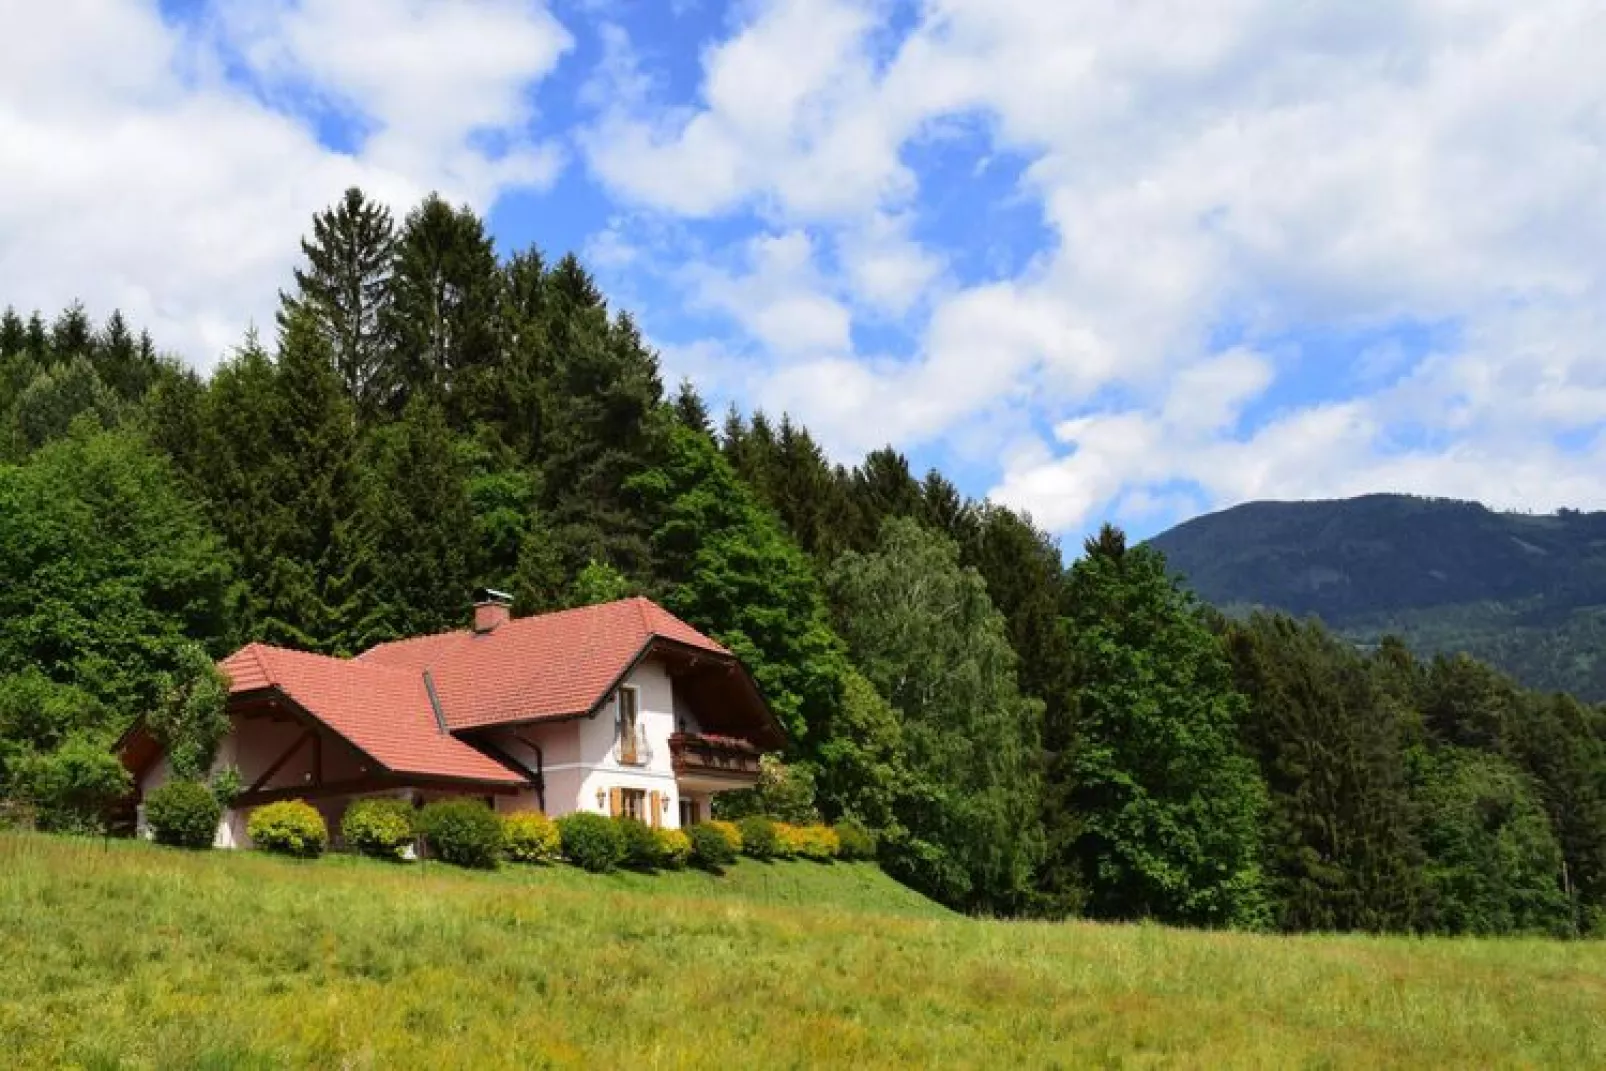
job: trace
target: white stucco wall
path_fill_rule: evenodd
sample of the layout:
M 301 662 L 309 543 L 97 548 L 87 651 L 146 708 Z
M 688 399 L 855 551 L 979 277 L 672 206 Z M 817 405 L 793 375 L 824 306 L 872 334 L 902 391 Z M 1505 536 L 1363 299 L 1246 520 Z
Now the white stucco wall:
M 671 679 L 662 665 L 650 660 L 635 668 L 623 684 L 638 692 L 638 726 L 646 741 L 647 762 L 640 765 L 624 765 L 617 760 L 616 710 L 611 698 L 595 716 L 543 725 L 539 724 L 519 728 L 518 735 L 540 746 L 545 783 L 546 812 L 554 817 L 580 810 L 609 814 L 609 790 L 627 788 L 659 793 L 665 797 L 663 824 L 673 827 L 679 826 L 678 797 L 668 739 L 676 730 L 676 704 Z M 494 737 L 498 746 L 533 769 L 537 763 L 534 750 L 508 732 Z M 513 810 L 536 806 L 533 792 L 497 801 L 499 809 Z
M 220 743 L 218 752 L 208 776 L 230 766 L 237 768 L 243 786 L 251 785 L 305 733 L 305 726 L 297 721 L 232 717 L 231 728 Z M 321 743 L 323 776 L 330 781 L 359 777 L 366 768 L 360 755 L 340 740 L 324 732 Z M 281 788 L 308 782 L 312 777 L 315 758 L 314 746 L 304 741 L 293 756 L 279 768 L 265 788 Z M 231 808 L 224 811 L 213 845 L 218 848 L 249 847 L 247 828 L 250 808 Z M 139 785 L 141 798 L 170 779 L 173 774 L 167 757 L 163 756 L 141 777 Z M 309 801 L 321 811 L 332 832 L 337 829 L 347 801 L 344 797 Z M 149 836 L 142 802 L 136 811 L 136 829 L 138 836 Z

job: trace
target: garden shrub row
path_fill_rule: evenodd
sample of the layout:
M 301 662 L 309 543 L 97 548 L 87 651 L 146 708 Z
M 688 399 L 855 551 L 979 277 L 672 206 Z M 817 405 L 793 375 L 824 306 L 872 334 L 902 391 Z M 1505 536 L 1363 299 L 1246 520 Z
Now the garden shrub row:
M 364 856 L 392 860 L 407 859 L 420 838 L 432 857 L 463 867 L 492 868 L 502 859 L 533 865 L 564 860 L 591 872 L 606 872 L 621 867 L 643 871 L 695 866 L 718 874 L 741 854 L 760 860 L 801 858 L 819 861 L 874 858 L 876 844 L 870 833 L 857 823 L 799 826 L 753 815 L 734 823 L 714 820 L 683 830 L 653 828 L 635 819 L 578 812 L 553 820 L 536 811 L 500 816 L 479 800 L 443 799 L 416 810 L 407 800 L 381 797 L 356 800 L 346 811 L 340 827 L 347 846 Z M 213 792 L 197 782 L 173 781 L 153 791 L 146 800 L 146 819 L 159 843 L 204 849 L 213 843 L 222 808 Z M 248 823 L 249 838 L 261 850 L 304 858 L 323 854 L 330 839 L 322 814 L 302 800 L 289 800 L 255 808 Z

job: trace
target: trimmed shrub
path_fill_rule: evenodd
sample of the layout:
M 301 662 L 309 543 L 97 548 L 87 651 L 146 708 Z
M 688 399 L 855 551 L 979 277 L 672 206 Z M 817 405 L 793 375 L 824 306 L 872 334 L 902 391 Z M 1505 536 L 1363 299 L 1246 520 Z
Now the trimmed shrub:
M 836 833 L 831 828 L 816 824 L 791 828 L 791 842 L 797 856 L 817 861 L 827 862 L 837 857 L 840 851 L 840 843 Z
M 777 858 L 784 850 L 776 825 L 772 820 L 763 816 L 750 816 L 740 820 L 737 824 L 741 840 L 743 853 L 753 858 L 763 860 Z
M 557 825 L 540 811 L 525 811 L 507 815 L 503 820 L 503 832 L 506 856 L 511 860 L 523 863 L 545 863 L 558 859 L 562 847 Z
M 733 855 L 741 852 L 743 847 L 741 832 L 735 822 L 723 820 L 712 820 L 701 824 L 716 831 L 726 840 Z
M 774 826 L 776 838 L 776 848 L 774 854 L 776 858 L 785 859 L 794 858 L 798 853 L 799 844 L 798 835 L 799 827 L 780 821 L 775 821 Z
M 208 787 L 196 781 L 174 780 L 165 783 L 151 792 L 145 799 L 145 817 L 156 841 L 166 845 L 195 849 L 212 848 L 222 814 L 222 808 Z
M 416 837 L 415 811 L 410 801 L 392 797 L 371 797 L 355 801 L 347 809 L 342 819 L 341 834 L 347 846 L 362 855 L 378 859 L 403 860 Z
M 874 836 L 866 827 L 854 820 L 848 819 L 837 824 L 834 828 L 839 844 L 839 857 L 846 860 L 865 860 L 874 859 L 876 854 L 876 842 Z
M 483 869 L 494 869 L 503 848 L 502 824 L 497 815 L 483 803 L 476 800 L 459 798 L 436 801 L 427 805 L 419 812 L 418 826 L 432 854 L 444 861 L 459 866 Z
M 591 872 L 607 872 L 617 867 L 626 854 L 623 836 L 617 823 L 600 815 L 584 812 L 575 812 L 559 818 L 556 823 L 564 857 L 573 864 Z
M 247 832 L 254 846 L 264 851 L 304 858 L 316 857 L 324 852 L 328 844 L 327 826 L 320 812 L 302 800 L 290 800 L 271 803 L 253 810 L 247 824 Z
M 662 865 L 660 846 L 655 830 L 639 820 L 624 816 L 615 819 L 624 847 L 622 865 L 632 869 L 650 871 Z
M 724 868 L 734 863 L 737 856 L 737 850 L 731 841 L 731 837 L 710 822 L 693 825 L 686 831 L 689 838 L 691 862 L 698 867 L 716 873 L 722 872 Z
M 683 869 L 688 863 L 691 852 L 691 842 L 686 833 L 679 829 L 661 828 L 655 831 L 658 842 L 658 853 L 662 865 L 671 869 Z

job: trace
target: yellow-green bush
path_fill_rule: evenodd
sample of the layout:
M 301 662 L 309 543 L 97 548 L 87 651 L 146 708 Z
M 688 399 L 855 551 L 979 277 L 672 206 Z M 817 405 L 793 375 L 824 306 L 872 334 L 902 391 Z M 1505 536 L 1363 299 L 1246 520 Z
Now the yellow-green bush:
M 743 849 L 743 841 L 740 829 L 735 822 L 720 820 L 712 820 L 699 824 L 719 833 L 725 840 L 729 846 L 732 853 L 740 853 Z
M 510 814 L 503 818 L 504 853 L 509 860 L 527 863 L 543 863 L 555 861 L 561 853 L 561 839 L 556 823 L 539 811 L 525 811 Z
M 819 861 L 828 861 L 838 856 L 840 849 L 840 842 L 837 833 L 829 827 L 818 824 L 800 827 L 790 827 L 790 834 L 795 854 L 801 857 Z
M 416 836 L 414 806 L 405 799 L 390 797 L 372 797 L 357 800 L 348 807 L 342 819 L 341 832 L 347 846 L 363 855 L 375 858 L 395 860 L 404 859 Z
M 328 846 L 328 829 L 322 816 L 312 805 L 300 800 L 288 800 L 268 804 L 253 810 L 247 824 L 247 832 L 254 846 L 263 851 L 305 858 L 320 856 Z
M 692 851 L 692 844 L 687 834 L 679 829 L 661 828 L 656 831 L 659 849 L 659 859 L 662 866 L 672 869 L 681 869 L 686 866 Z
M 800 841 L 799 836 L 800 828 L 789 823 L 774 820 L 773 827 L 775 838 L 775 846 L 772 857 L 780 859 L 788 859 L 796 857 L 799 853 Z

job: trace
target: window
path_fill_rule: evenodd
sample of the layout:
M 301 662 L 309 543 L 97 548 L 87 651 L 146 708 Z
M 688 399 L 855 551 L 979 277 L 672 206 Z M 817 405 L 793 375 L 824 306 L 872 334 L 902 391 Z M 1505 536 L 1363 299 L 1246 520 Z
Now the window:
M 681 827 L 685 828 L 697 824 L 701 821 L 699 801 L 683 797 L 679 801 L 679 817 Z
M 621 802 L 621 813 L 630 818 L 644 822 L 648 821 L 647 810 L 647 794 L 645 790 L 624 788 L 620 790 Z
M 637 689 L 630 687 L 621 687 L 617 693 L 617 719 L 619 738 L 619 748 L 618 761 L 625 764 L 636 765 L 644 762 L 639 745 L 639 697 Z

